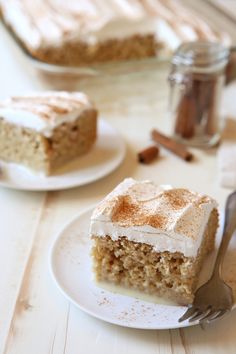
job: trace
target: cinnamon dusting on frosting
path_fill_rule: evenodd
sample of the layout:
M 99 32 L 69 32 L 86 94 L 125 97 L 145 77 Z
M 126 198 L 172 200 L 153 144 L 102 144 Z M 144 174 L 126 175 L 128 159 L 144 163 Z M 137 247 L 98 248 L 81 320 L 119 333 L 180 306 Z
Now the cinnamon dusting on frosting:
M 24 96 L 18 96 L 12 97 L 4 101 L 0 102 L 0 109 L 10 109 L 16 111 L 26 111 L 34 114 L 45 120 L 51 120 L 53 121 L 57 119 L 62 115 L 65 115 L 72 112 L 87 106 L 88 108 L 91 104 L 88 98 L 85 94 L 78 92 L 53 92 L 49 91 L 47 92 L 41 93 Z
M 174 49 L 183 41 L 189 41 L 198 39 L 202 39 L 214 41 L 221 41 L 227 44 L 231 43 L 228 35 L 222 31 L 214 30 L 207 22 L 180 3 L 173 0 L 125 0 L 121 1 L 89 0 L 80 1 L 76 0 L 67 1 L 55 0 L 34 1 L 24 0 L 0 0 L 1 11 L 5 20 L 13 29 L 21 40 L 32 50 L 44 47 L 56 47 L 66 42 L 79 41 L 89 43 L 96 43 L 100 41 L 118 38 L 123 38 L 138 34 L 154 34 L 159 42 L 165 42 L 167 49 Z
M 141 204 L 136 202 L 129 196 L 125 196 L 122 198 L 122 202 L 119 207 L 112 216 L 112 222 L 116 222 L 123 226 L 129 226 L 133 225 L 134 226 L 149 225 L 153 227 L 163 228 L 166 223 L 166 217 L 160 213 L 158 214 L 151 214 L 149 210 L 145 210 L 145 205 L 144 207 L 142 202 Z
M 203 237 L 204 231 L 212 211 L 218 207 L 216 201 L 209 197 L 186 189 L 176 189 L 167 185 L 159 186 L 149 181 L 145 181 L 139 182 L 129 178 L 118 185 L 95 209 L 91 218 L 90 233 L 99 237 L 106 237 L 107 234 L 114 240 L 124 237 L 131 241 L 144 243 L 152 246 L 155 251 L 181 252 L 188 257 L 196 256 Z
M 182 209 L 187 209 L 188 206 L 193 206 L 195 210 L 193 220 L 188 220 L 185 235 L 192 238 L 195 232 L 188 232 L 189 229 L 193 230 L 196 225 L 197 216 L 200 216 L 201 210 L 198 211 L 201 205 L 210 201 L 209 197 L 199 195 L 186 189 L 173 189 L 161 191 L 155 184 L 138 184 L 129 188 L 126 193 L 126 194 L 114 197 L 114 199 L 106 200 L 106 209 L 110 207 L 113 211 L 111 217 L 111 221 L 125 227 L 134 226 L 140 226 L 147 225 L 164 230 L 168 228 L 171 223 L 175 222 L 179 230 L 184 230 L 186 225 L 179 218 L 179 211 Z M 116 199 L 118 203 L 114 203 Z M 102 207 L 100 204 L 100 211 Z
M 84 93 L 79 92 L 47 91 L 49 92 L 37 93 L 28 95 L 12 97 L 4 101 L 0 101 L 0 115 L 4 120 L 16 125 L 36 131 L 46 137 L 50 137 L 56 127 L 64 123 L 73 122 L 83 116 L 83 111 L 90 110 L 96 111 L 96 110 L 89 99 Z
M 186 189 L 171 189 L 173 190 L 166 191 L 164 192 L 162 197 L 166 200 L 167 204 L 173 208 L 173 210 L 178 210 L 184 208 L 189 204 L 195 204 L 196 206 L 209 202 L 209 198 L 205 196 L 200 196 L 200 199 L 198 194 L 190 191 Z
M 141 182 L 137 182 L 131 179 L 126 179 L 100 203 L 98 207 L 94 210 L 93 218 L 99 220 L 108 221 L 116 225 L 123 227 L 143 227 L 148 226 L 168 232 L 173 229 L 174 231 L 182 234 L 186 237 L 194 239 L 198 238 L 198 232 L 206 213 L 206 207 L 215 203 L 211 198 L 183 188 L 176 189 L 168 187 L 164 188 L 148 181 Z

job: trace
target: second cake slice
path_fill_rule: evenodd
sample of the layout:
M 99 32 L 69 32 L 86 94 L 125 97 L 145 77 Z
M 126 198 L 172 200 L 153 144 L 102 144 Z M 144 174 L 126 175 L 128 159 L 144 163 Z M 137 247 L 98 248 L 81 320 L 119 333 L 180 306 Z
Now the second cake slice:
M 9 162 L 19 163 L 29 167 L 34 170 L 43 172 L 47 175 L 54 174 L 57 169 L 69 161 L 87 152 L 95 142 L 97 131 L 97 112 L 87 96 L 79 92 L 43 92 L 45 93 L 34 94 L 26 96 L 14 97 L 0 103 L 0 159 Z

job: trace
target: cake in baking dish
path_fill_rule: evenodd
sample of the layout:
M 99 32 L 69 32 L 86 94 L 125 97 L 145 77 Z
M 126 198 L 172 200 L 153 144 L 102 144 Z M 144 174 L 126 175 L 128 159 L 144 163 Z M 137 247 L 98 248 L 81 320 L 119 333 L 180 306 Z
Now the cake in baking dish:
M 216 202 L 208 196 L 196 193 L 186 189 L 177 189 L 166 186 L 158 186 L 149 181 L 138 182 L 130 178 L 120 183 L 95 209 L 91 218 L 90 234 L 93 241 L 92 254 L 94 271 L 98 281 L 103 281 L 142 291 L 146 293 L 172 300 L 180 304 L 186 305 L 192 302 L 197 284 L 199 272 L 206 254 L 213 249 L 216 231 L 218 226 L 218 215 Z
M 47 175 L 55 174 L 57 169 L 73 159 L 86 153 L 94 143 L 96 138 L 97 124 L 97 112 L 93 105 L 85 94 L 78 92 L 45 92 L 26 96 L 12 97 L 4 101 L 0 102 L 0 159 L 9 162 L 13 162 L 22 164 L 36 171 L 40 171 Z
M 0 0 L 1 12 L 4 20 L 28 51 L 35 57 L 45 62 L 70 65 L 84 65 L 117 60 L 136 59 L 154 56 L 175 50 L 183 41 L 203 40 L 218 41 L 228 44 L 229 40 L 228 34 L 215 30 L 198 15 L 186 8 L 180 1 L 174 0 L 85 0 L 81 1 L 75 0 L 68 1 L 60 0 L 42 0 L 38 1 L 22 0 Z

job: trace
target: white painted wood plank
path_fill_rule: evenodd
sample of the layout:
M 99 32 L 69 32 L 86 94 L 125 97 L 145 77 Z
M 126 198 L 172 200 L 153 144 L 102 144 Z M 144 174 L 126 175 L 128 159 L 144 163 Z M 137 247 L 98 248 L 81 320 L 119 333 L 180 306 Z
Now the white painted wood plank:
M 4 189 L 0 188 L 0 315 L 0 354 L 4 345 L 5 338 L 8 332 L 11 316 L 15 303 L 25 265 L 32 241 L 32 236 L 39 217 L 40 211 L 44 198 L 44 193 L 27 193 Z M 40 83 L 33 80 L 33 77 L 27 75 L 22 68 L 18 52 L 11 51 L 11 43 L 0 25 L 1 40 L 0 43 L 0 51 L 1 55 L 0 62 L 0 75 L 1 79 L 0 98 L 4 98 L 12 94 L 19 94 L 28 90 L 40 87 Z
M 34 231 L 39 215 L 41 206 L 43 202 L 44 196 L 43 194 L 30 193 L 25 195 L 25 193 L 0 189 L 0 264 L 0 347 L 0 354 L 2 351 L 3 344 L 9 330 L 11 314 L 12 314 L 23 274 L 26 260 L 32 244 Z

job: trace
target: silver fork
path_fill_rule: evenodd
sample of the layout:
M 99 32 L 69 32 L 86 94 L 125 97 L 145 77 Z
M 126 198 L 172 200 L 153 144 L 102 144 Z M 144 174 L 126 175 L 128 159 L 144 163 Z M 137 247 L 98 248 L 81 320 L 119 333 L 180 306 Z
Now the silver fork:
M 199 319 L 199 323 L 208 322 L 221 317 L 231 310 L 234 302 L 232 290 L 221 278 L 222 264 L 231 238 L 236 228 L 236 190 L 228 196 L 225 209 L 225 219 L 222 239 L 220 245 L 214 266 L 211 278 L 196 291 L 193 304 L 189 305 L 188 309 L 178 321 L 181 322 L 188 319 L 190 323 Z

